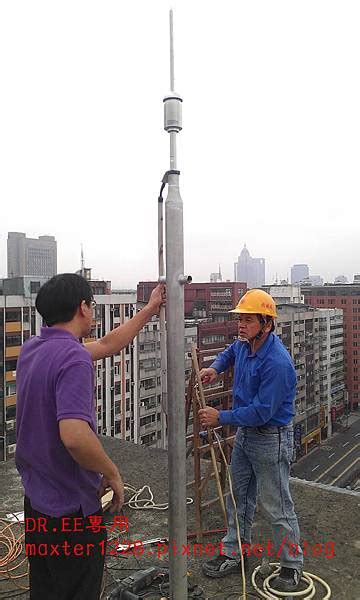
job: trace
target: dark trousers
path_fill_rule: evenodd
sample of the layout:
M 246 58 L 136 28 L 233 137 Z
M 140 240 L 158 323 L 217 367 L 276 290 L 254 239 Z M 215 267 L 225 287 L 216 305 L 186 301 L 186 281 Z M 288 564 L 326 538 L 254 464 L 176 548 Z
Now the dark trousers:
M 50 517 L 33 509 L 29 500 L 26 496 L 24 500 L 25 532 L 25 549 L 29 562 L 30 596 L 31 600 L 99 600 L 100 596 L 104 565 L 107 535 L 106 529 L 103 523 L 99 524 L 102 513 L 101 509 L 89 517 L 84 517 L 81 510 L 63 517 Z

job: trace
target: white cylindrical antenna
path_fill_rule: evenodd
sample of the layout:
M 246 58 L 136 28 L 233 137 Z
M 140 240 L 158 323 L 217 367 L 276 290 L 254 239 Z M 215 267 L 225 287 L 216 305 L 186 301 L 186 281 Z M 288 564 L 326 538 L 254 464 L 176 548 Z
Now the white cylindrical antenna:
M 171 9 L 170 11 L 170 92 L 164 98 L 164 127 L 166 131 L 177 133 L 182 129 L 182 98 L 174 91 L 174 83 L 175 79 L 174 74 L 174 61 L 173 38 L 173 14 Z M 174 154 L 174 165 L 170 163 L 170 169 L 176 169 L 176 148 L 170 155 Z

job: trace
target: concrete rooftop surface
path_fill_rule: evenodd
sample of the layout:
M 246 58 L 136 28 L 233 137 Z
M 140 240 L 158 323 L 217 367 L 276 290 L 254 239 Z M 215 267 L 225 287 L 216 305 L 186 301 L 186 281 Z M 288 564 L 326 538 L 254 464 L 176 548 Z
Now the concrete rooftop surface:
M 332 591 L 332 600 L 360 600 L 360 493 L 307 482 L 297 479 L 291 479 L 291 488 L 300 525 L 302 545 L 306 553 L 304 569 L 326 580 Z M 168 478 L 167 452 L 159 449 L 154 449 L 104 436 L 101 440 L 107 452 L 118 466 L 126 483 L 138 489 L 145 485 L 150 485 L 156 503 L 167 502 Z M 188 569 L 191 574 L 190 580 L 204 590 L 204 597 L 222 600 L 240 598 L 242 589 L 242 581 L 240 573 L 221 579 L 210 579 L 201 573 L 201 564 L 207 557 L 194 556 L 196 539 L 190 538 L 190 555 L 188 559 Z M 164 553 L 159 556 L 157 547 L 147 547 L 143 556 L 135 557 L 133 553 L 111 557 L 107 561 L 108 566 L 103 599 L 107 596 L 118 580 L 128 576 L 135 570 L 146 568 L 153 565 L 168 566 L 168 556 Z M 126 506 L 123 513 L 128 517 L 129 532 L 121 536 L 119 541 L 126 539 L 143 541 L 152 538 L 168 536 L 168 510 L 135 510 Z M 23 493 L 20 479 L 13 460 L 0 464 L 0 519 L 8 513 L 22 510 Z M 255 516 L 252 542 L 264 545 L 272 538 L 271 529 L 264 516 L 260 505 Z M 26 586 L 27 578 L 10 581 L 0 575 L 0 598 L 9 598 L 16 594 L 16 598 L 29 598 L 28 593 L 19 589 L 17 585 Z M 220 506 L 217 502 L 204 514 L 205 528 L 211 530 L 224 527 Z M 195 531 L 195 512 L 194 503 L 187 507 L 188 523 L 188 532 Z M 222 534 L 205 536 L 203 544 L 218 544 Z M 193 462 L 190 456 L 187 461 L 188 482 L 193 480 Z M 315 600 L 325 597 L 324 589 L 317 585 Z M 157 599 L 167 595 L 153 589 L 153 594 L 145 597 Z M 251 555 L 250 564 L 256 566 L 261 559 Z M 256 597 L 248 581 L 249 600 Z M 5 547 L 0 543 L 0 566 Z M 190 487 L 187 495 L 193 497 L 194 490 Z

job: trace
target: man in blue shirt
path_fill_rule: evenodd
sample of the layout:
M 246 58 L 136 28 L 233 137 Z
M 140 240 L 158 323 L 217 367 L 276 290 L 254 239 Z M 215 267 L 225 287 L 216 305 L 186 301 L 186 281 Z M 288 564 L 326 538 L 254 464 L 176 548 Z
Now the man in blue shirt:
M 245 544 L 251 545 L 251 529 L 256 506 L 257 490 L 263 506 L 271 521 L 274 541 L 270 555 L 280 559 L 280 573 L 271 583 L 272 587 L 280 591 L 295 591 L 298 587 L 302 572 L 303 556 L 300 544 L 299 526 L 289 488 L 289 473 L 293 450 L 293 432 L 294 402 L 296 391 L 296 373 L 289 353 L 274 332 L 274 319 L 277 315 L 273 298 L 263 290 L 251 289 L 243 296 L 233 312 L 239 315 L 239 339 L 218 356 L 209 368 L 202 369 L 200 374 L 204 384 L 216 382 L 218 375 L 230 367 L 234 367 L 233 402 L 232 410 L 219 410 L 209 407 L 199 410 L 201 424 L 205 427 L 230 424 L 238 427 L 231 462 L 231 471 L 241 537 Z M 212 577 L 222 577 L 229 573 L 239 572 L 240 555 L 235 516 L 232 498 L 227 497 L 228 531 L 222 542 L 222 554 L 204 564 L 203 569 L 205 574 Z

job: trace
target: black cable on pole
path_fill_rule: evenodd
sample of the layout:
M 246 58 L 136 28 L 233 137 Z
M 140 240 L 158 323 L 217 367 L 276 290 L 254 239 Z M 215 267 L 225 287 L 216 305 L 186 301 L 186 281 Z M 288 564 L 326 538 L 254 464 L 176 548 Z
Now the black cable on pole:
M 162 194 L 166 184 L 168 184 L 168 179 L 169 175 L 180 175 L 180 171 L 178 170 L 171 169 L 171 170 L 166 171 L 162 179 L 162 183 L 158 199 L 159 202 L 162 202 L 163 200 Z

